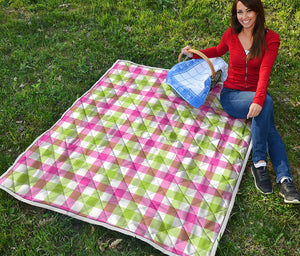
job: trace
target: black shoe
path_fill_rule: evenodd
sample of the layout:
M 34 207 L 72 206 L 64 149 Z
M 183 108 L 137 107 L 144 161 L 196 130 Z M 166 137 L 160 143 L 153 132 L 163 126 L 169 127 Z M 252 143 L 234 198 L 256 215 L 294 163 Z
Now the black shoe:
M 251 169 L 254 179 L 256 188 L 262 193 L 265 194 L 270 194 L 273 192 L 272 185 L 269 178 L 268 171 L 266 167 L 261 167 L 257 168 L 253 165 Z
M 285 203 L 300 204 L 300 196 L 296 189 L 295 189 L 294 185 L 292 181 L 285 180 L 284 182 L 280 184 L 280 190 L 279 194 L 284 198 L 284 201 Z

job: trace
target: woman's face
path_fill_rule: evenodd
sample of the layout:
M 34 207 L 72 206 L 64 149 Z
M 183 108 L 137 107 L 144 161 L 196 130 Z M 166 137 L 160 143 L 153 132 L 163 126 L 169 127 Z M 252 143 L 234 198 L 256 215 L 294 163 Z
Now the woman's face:
M 253 11 L 247 7 L 240 1 L 239 1 L 236 6 L 237 10 L 237 18 L 240 23 L 243 27 L 245 29 L 253 29 L 254 25 L 255 27 L 256 18 L 257 14 Z

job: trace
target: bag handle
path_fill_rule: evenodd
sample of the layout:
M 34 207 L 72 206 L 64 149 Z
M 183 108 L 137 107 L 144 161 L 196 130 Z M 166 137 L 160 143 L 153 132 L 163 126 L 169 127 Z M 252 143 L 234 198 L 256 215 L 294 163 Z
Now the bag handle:
M 197 50 L 191 49 L 189 50 L 188 51 L 188 52 L 197 54 L 199 56 L 203 58 L 209 65 L 212 72 L 212 78 L 216 77 L 215 76 L 215 70 L 213 65 L 207 56 L 201 52 Z M 178 62 L 181 62 L 182 57 L 183 53 L 180 53 L 180 54 L 178 58 Z

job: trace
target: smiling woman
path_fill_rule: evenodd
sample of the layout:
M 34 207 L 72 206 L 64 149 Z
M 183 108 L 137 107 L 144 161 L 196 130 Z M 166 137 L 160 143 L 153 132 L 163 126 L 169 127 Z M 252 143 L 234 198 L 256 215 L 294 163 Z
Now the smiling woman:
M 279 134 L 275 126 L 273 108 L 273 101 L 271 97 L 267 92 L 270 73 L 278 53 L 280 42 L 279 35 L 273 31 L 266 29 L 264 10 L 261 0 L 234 0 L 231 13 L 232 13 L 231 20 L 232 27 L 227 29 L 218 45 L 201 51 L 209 58 L 220 57 L 229 51 L 230 57 L 228 76 L 224 84 L 220 100 L 224 110 L 230 115 L 237 118 L 252 118 L 253 155 L 252 156 L 254 164 L 251 168 L 256 188 L 263 194 L 271 194 L 273 191 L 272 185 L 267 168 L 267 155 L 269 154 L 271 160 L 276 174 L 276 182 L 280 184 L 280 195 L 283 196 L 285 203 L 289 203 L 300 204 L 300 196 L 294 186 L 291 174 L 285 147 Z M 190 46 L 182 48 L 182 53 L 194 58 L 200 58 L 198 55 L 189 53 Z
M 243 27 L 243 29 L 253 29 L 254 25 L 255 25 L 257 13 L 247 7 L 241 2 L 239 1 L 237 4 L 237 16 L 238 20 Z
M 249 51 L 248 59 L 255 57 L 261 57 L 262 53 L 262 47 L 265 46 L 265 18 L 264 9 L 261 1 L 253 0 L 239 1 L 241 0 L 235 0 L 232 7 L 231 20 L 231 24 L 233 29 L 238 35 L 241 42 L 245 49 Z

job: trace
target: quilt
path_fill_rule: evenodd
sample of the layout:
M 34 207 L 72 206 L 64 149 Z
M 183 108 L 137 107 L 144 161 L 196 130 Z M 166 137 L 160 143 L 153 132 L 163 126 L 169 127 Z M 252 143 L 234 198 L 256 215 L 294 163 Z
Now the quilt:
M 217 84 L 211 91 L 201 108 L 195 108 L 176 96 L 165 82 L 168 70 L 145 66 L 122 60 L 118 60 L 91 88 L 73 104 L 51 128 L 36 139 L 18 158 L 15 162 L 0 178 L 0 188 L 23 202 L 55 211 L 94 224 L 100 225 L 138 238 L 150 244 L 167 255 L 195 256 L 214 255 L 227 223 L 251 148 L 251 127 L 242 119 L 234 119 L 224 112 L 220 104 L 219 99 L 222 83 Z

